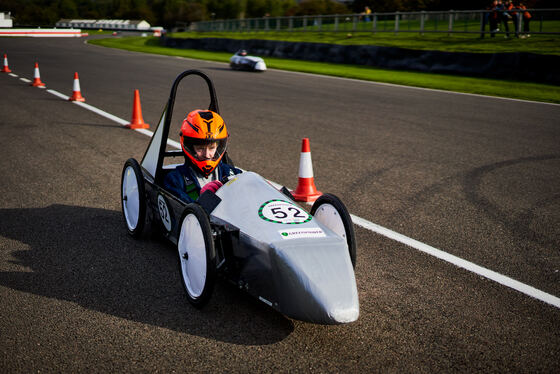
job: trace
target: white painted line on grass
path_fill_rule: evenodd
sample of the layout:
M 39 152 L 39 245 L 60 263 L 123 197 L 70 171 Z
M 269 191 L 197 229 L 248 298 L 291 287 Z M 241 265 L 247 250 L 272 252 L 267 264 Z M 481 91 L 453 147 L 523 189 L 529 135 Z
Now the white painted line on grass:
M 357 225 L 391 239 L 413 248 L 444 261 L 479 275 L 522 293 L 551 305 L 560 309 L 560 298 L 525 284 L 503 275 L 460 258 L 391 230 L 357 216 L 350 214 L 352 221 Z M 72 102 L 122 125 L 128 124 L 128 122 L 115 116 L 90 105 L 80 102 Z M 67 101 L 69 97 L 49 88 L 48 92 Z M 136 131 L 152 138 L 154 132 L 144 129 L 137 129 Z M 178 149 L 182 149 L 178 142 L 168 139 L 168 144 Z M 281 185 L 270 181 L 274 185 L 281 189 Z

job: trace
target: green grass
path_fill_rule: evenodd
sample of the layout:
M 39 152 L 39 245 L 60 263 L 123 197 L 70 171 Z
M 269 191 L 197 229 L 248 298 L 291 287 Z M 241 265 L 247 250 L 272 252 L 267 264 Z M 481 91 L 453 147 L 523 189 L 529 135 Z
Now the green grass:
M 514 81 L 457 76 L 406 71 L 397 71 L 363 66 L 335 64 L 273 58 L 266 58 L 267 67 L 277 69 L 328 75 L 372 81 L 469 93 L 556 103 L 560 103 L 560 86 Z M 215 52 L 169 48 L 160 46 L 157 38 L 127 37 L 90 40 L 89 43 L 134 51 L 167 55 L 222 62 L 228 62 L 232 54 L 225 52 Z
M 183 38 L 215 38 L 248 39 L 279 40 L 295 42 L 311 42 L 348 45 L 370 45 L 394 47 L 421 50 L 435 50 L 453 52 L 490 53 L 525 52 L 543 54 L 560 55 L 560 35 L 534 35 L 526 39 L 511 38 L 505 39 L 503 34 L 499 34 L 494 38 L 487 36 L 481 40 L 479 33 L 473 34 L 454 34 L 450 35 L 439 33 L 427 33 L 423 34 L 402 32 L 398 34 L 390 33 L 370 33 L 362 32 L 356 33 L 332 32 L 226 32 L 186 32 L 182 33 L 175 33 L 169 36 Z

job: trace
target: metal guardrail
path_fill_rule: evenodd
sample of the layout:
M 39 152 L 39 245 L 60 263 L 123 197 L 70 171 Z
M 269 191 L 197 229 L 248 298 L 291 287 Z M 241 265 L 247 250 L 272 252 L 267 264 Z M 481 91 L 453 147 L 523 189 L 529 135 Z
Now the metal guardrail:
M 560 9 L 532 9 L 522 10 L 515 9 L 505 12 L 498 12 L 495 18 L 493 10 L 441 11 L 399 12 L 384 13 L 332 15 L 273 17 L 204 21 L 192 23 L 189 30 L 200 32 L 347 32 L 368 32 L 372 33 L 383 32 L 392 32 L 396 34 L 403 32 L 423 33 L 492 33 L 525 33 L 523 12 L 529 12 L 531 16 L 529 24 L 531 34 L 560 34 Z M 497 27 L 490 31 L 490 27 L 495 27 L 494 22 L 497 18 Z

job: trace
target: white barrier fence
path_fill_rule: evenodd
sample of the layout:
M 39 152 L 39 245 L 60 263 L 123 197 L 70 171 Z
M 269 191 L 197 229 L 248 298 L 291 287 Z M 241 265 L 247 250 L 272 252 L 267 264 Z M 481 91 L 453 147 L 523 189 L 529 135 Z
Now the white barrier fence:
M 207 32 L 368 32 L 372 33 L 383 32 L 401 33 L 406 32 L 421 33 L 481 33 L 493 31 L 489 27 L 496 25 L 501 27 L 503 33 L 505 28 L 511 28 L 511 32 L 522 31 L 525 24 L 530 25 L 530 33 L 541 34 L 560 34 L 560 9 L 513 9 L 509 11 L 486 10 L 401 12 L 360 14 L 300 16 L 284 17 L 271 17 L 219 20 L 195 22 L 190 25 L 190 31 Z
M 16 29 L 11 28 L 7 29 L 0 29 L 0 36 L 21 37 L 79 37 L 87 35 L 81 32 L 81 29 L 58 29 L 54 28 L 50 29 Z

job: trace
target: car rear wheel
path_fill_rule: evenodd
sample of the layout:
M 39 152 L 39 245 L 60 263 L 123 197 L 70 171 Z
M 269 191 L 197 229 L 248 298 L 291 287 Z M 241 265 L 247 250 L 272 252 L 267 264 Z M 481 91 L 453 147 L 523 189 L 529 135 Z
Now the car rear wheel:
M 121 183 L 121 198 L 123 215 L 126 225 L 128 233 L 132 236 L 136 238 L 140 237 L 144 231 L 146 224 L 146 202 L 144 181 L 140 165 L 135 159 L 131 158 L 125 162 L 122 174 Z
M 198 308 L 203 307 L 208 301 L 212 293 L 216 277 L 216 266 L 215 262 L 216 258 L 215 249 L 211 228 L 206 212 L 198 205 L 193 203 L 188 205 L 183 214 L 177 247 L 178 251 L 181 276 L 183 285 L 190 303 Z
M 311 215 L 321 223 L 326 226 L 342 238 L 346 239 L 352 266 L 355 267 L 356 263 L 356 242 L 354 230 L 350 215 L 341 200 L 334 195 L 330 194 L 323 194 L 316 200 L 311 209 Z

